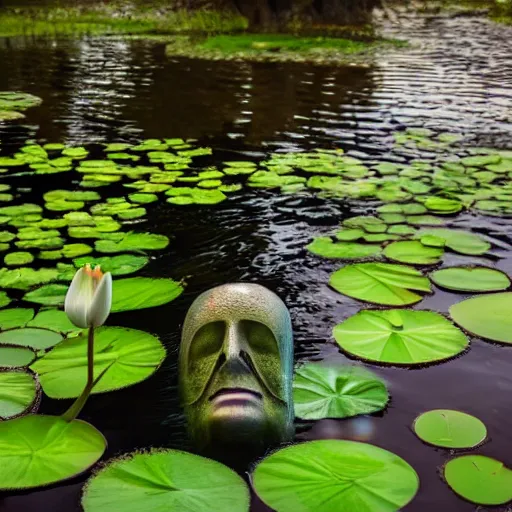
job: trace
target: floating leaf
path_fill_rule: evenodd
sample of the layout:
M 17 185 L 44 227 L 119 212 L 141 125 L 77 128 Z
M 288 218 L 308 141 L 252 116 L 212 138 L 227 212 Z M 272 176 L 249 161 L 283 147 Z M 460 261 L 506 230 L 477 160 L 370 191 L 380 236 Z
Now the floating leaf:
M 62 339 L 61 334 L 47 329 L 35 328 L 19 328 L 0 332 L 0 343 L 5 344 L 30 347 L 36 349 L 47 349 L 59 343 Z
M 442 214 L 444 215 L 457 213 L 462 210 L 463 206 L 460 201 L 448 199 L 445 198 L 432 196 L 427 199 L 424 204 L 428 209 L 437 214 Z
M 470 292 L 480 292 L 499 291 L 508 289 L 511 283 L 509 277 L 504 273 L 494 269 L 482 267 L 452 267 L 435 271 L 431 275 L 431 279 L 436 285 L 450 290 Z
M 0 329 L 5 330 L 14 328 L 19 327 L 23 327 L 32 319 L 34 315 L 34 309 L 17 308 L 13 308 L 0 311 Z
M 68 422 L 59 417 L 40 415 L 30 415 L 0 423 L 0 437 L 3 441 L 0 445 L 0 489 L 25 489 L 46 485 L 73 477 L 83 472 L 99 460 L 106 447 L 106 441 L 99 431 L 89 424 L 79 420 Z
M 35 376 L 29 372 L 23 371 L 0 371 L 0 420 L 4 420 L 22 415 L 35 406 L 40 390 Z M 1 356 L 4 352 L 0 352 Z M 1 482 L 0 488 L 3 486 Z M 2 450 L 0 447 L 0 454 Z
M 445 239 L 445 246 L 456 252 L 467 255 L 480 255 L 485 253 L 490 249 L 491 245 L 480 236 L 469 232 L 449 229 L 436 228 L 434 229 L 421 229 L 418 233 L 415 238 L 421 238 L 427 235 L 435 236 L 439 239 Z
M 392 453 L 370 444 L 341 440 L 320 440 L 293 445 L 275 452 L 258 464 L 252 476 L 253 488 L 267 506 L 280 512 L 338 512 L 342 510 L 353 512 L 394 512 L 402 508 L 412 500 L 418 490 L 419 480 L 415 470 L 401 458 Z
M 11 302 L 11 300 L 7 293 L 3 291 L 0 291 L 0 308 L 9 305 Z
M 477 418 L 468 414 L 459 411 L 438 409 L 426 412 L 417 417 L 413 425 L 413 429 L 417 436 L 424 441 L 435 446 L 454 449 L 465 448 L 472 448 L 482 443 L 485 439 L 487 435 L 487 430 L 484 424 Z
M 63 305 L 66 294 L 68 289 L 68 285 L 53 284 L 46 285 L 25 294 L 23 300 L 49 306 L 56 306 Z
M 342 365 L 327 365 L 320 363 L 307 363 L 297 369 L 294 375 L 293 394 L 295 414 L 298 418 L 309 420 L 316 420 L 324 418 L 342 418 L 375 412 L 385 408 L 389 398 L 385 383 L 372 373 L 361 367 Z
M 384 250 L 384 255 L 389 259 L 402 263 L 416 264 L 425 265 L 438 263 L 442 257 L 444 252 L 443 249 L 425 246 L 420 241 L 397 241 L 386 246 Z
M 369 245 L 345 242 L 333 243 L 332 239 L 328 237 L 318 237 L 306 247 L 311 253 L 328 258 L 351 259 L 360 259 L 376 255 L 380 253 L 380 246 L 376 245 Z
M 512 470 L 508 469 L 502 462 L 482 455 L 467 455 L 450 460 L 444 467 L 444 476 L 448 484 L 454 492 L 471 502 L 481 505 L 499 505 L 504 504 L 512 500 Z
M 14 252 L 8 254 L 4 257 L 4 261 L 5 265 L 10 266 L 20 266 L 27 265 L 33 262 L 34 257 L 31 253 L 27 252 Z
M 33 107 L 38 106 L 42 103 L 42 99 L 34 95 L 28 93 L 15 91 L 0 91 L 0 110 L 14 110 L 23 111 L 29 108 Z
M 98 252 L 107 253 L 114 253 L 126 251 L 151 250 L 155 250 L 164 249 L 169 243 L 169 238 L 163 235 L 147 233 L 127 233 L 119 240 L 99 240 L 95 242 L 95 247 Z
M 20 368 L 25 367 L 32 363 L 36 356 L 35 352 L 29 348 L 19 347 L 4 345 L 0 345 L 0 368 Z
M 464 334 L 441 315 L 433 312 L 425 311 L 397 310 L 363 310 L 333 328 L 333 334 L 340 347 L 347 352 L 363 359 L 382 363 L 411 365 L 428 363 L 451 358 L 465 350 L 468 345 L 468 341 Z
M 96 330 L 94 348 L 94 373 L 95 377 L 108 368 L 99 382 L 94 388 L 92 393 L 100 393 L 126 387 L 145 380 L 155 372 L 165 358 L 165 349 L 156 337 L 142 331 L 118 327 L 104 327 Z M 31 369 L 38 374 L 45 394 L 52 398 L 74 398 L 80 395 L 86 385 L 87 373 L 87 333 L 79 336 L 66 339 L 56 347 L 32 365 Z
M 176 450 L 160 450 L 149 453 L 135 453 L 111 462 L 88 481 L 83 494 L 82 503 L 85 512 L 111 512 L 113 507 L 124 512 L 138 512 L 142 510 L 163 511 L 207 510 L 211 512 L 247 512 L 249 508 L 249 491 L 244 481 L 234 472 L 218 462 L 192 454 Z
M 512 310 L 512 292 L 505 293 L 489 294 L 468 299 L 453 305 L 449 309 L 450 315 L 456 323 L 469 332 L 480 337 L 491 340 L 506 343 L 512 343 L 512 316 L 510 313 Z
M 73 325 L 64 311 L 53 309 L 46 310 L 43 310 L 38 313 L 33 320 L 31 320 L 27 323 L 27 327 L 36 327 L 50 330 L 68 335 L 72 333 L 80 333 L 82 330 Z
M 113 281 L 113 293 L 112 312 L 120 312 L 153 307 L 165 304 L 177 298 L 183 291 L 183 286 L 179 283 L 170 279 L 160 279 L 152 278 L 137 277 L 115 280 Z
M 335 289 L 339 292 L 354 298 L 378 304 L 393 305 L 408 305 L 419 301 L 423 298 L 413 291 L 431 292 L 429 280 L 422 275 L 418 270 L 408 266 L 380 263 L 361 263 L 346 266 L 332 274 L 329 283 Z
M 145 256 L 137 256 L 130 254 L 122 254 L 122 255 L 99 257 L 98 258 L 86 257 L 78 258 L 72 261 L 78 269 L 88 263 L 94 266 L 100 265 L 103 272 L 110 272 L 114 276 L 127 275 L 135 272 L 147 265 L 149 258 Z

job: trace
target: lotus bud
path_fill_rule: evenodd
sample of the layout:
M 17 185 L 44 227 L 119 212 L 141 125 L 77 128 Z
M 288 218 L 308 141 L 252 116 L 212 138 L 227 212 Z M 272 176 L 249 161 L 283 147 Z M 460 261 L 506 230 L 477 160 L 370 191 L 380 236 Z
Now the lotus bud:
M 78 327 L 83 328 L 97 327 L 102 325 L 106 320 L 110 313 L 112 301 L 112 278 L 110 272 L 103 273 L 99 265 L 92 269 L 90 264 L 87 264 L 77 271 L 72 281 L 65 298 L 65 312 L 72 323 Z

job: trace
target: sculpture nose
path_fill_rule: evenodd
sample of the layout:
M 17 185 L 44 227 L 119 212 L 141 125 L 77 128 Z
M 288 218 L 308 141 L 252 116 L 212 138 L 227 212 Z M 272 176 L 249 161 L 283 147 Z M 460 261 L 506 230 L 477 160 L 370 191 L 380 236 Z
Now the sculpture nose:
M 246 344 L 247 344 L 243 330 L 238 322 L 228 322 L 226 329 L 223 344 L 223 352 L 225 359 L 225 369 L 228 370 L 234 374 L 239 374 L 251 372 L 251 368 L 247 361 Z

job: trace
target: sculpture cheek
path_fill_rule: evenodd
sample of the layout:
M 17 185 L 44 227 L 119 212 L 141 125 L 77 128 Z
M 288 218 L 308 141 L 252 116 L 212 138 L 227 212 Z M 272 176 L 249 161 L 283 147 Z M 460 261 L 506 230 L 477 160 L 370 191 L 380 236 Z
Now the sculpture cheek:
M 222 354 L 223 342 L 225 330 L 225 323 L 220 321 L 209 323 L 201 327 L 192 339 L 187 352 L 185 347 L 181 347 L 185 352 L 183 364 L 181 369 L 183 382 L 181 387 L 182 397 L 184 404 L 191 404 L 200 399 L 212 378 Z

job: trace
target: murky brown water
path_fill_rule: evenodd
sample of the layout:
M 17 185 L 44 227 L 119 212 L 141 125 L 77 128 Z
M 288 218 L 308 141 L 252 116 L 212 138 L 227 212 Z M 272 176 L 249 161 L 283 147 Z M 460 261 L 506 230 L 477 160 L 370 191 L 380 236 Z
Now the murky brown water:
M 400 162 L 416 156 L 394 150 L 392 133 L 413 126 L 470 135 L 472 145 L 512 147 L 512 28 L 498 27 L 482 19 L 408 19 L 401 28 L 389 26 L 386 33 L 405 35 L 416 45 L 409 49 L 384 50 L 366 67 L 325 68 L 301 65 L 230 63 L 167 59 L 162 44 L 101 38 L 63 41 L 20 39 L 0 40 L 0 90 L 22 90 L 43 97 L 43 105 L 28 112 L 27 124 L 0 129 L 2 153 L 30 138 L 81 144 L 110 141 L 132 141 L 140 138 L 193 137 L 213 147 L 216 160 L 264 156 L 273 151 L 315 147 L 341 147 L 354 156 Z M 199 292 L 223 282 L 243 280 L 259 282 L 276 291 L 290 307 L 295 327 L 297 359 L 345 360 L 330 335 L 333 326 L 365 306 L 328 288 L 328 275 L 341 264 L 308 255 L 304 248 L 314 234 L 333 227 L 349 214 L 372 212 L 370 206 L 345 204 L 339 201 L 281 196 L 272 192 L 244 192 L 215 208 L 167 209 L 165 204 L 154 208 L 142 228 L 174 237 L 169 249 L 151 262 L 144 272 L 158 277 L 189 278 L 186 294 L 167 306 L 116 317 L 120 324 L 150 330 L 162 337 L 170 352 L 165 364 L 153 378 L 129 389 L 91 398 L 83 417 L 104 432 L 109 442 L 108 458 L 136 447 L 159 446 L 185 447 L 186 441 L 177 396 L 176 360 L 180 326 L 189 305 Z M 454 361 L 418 370 L 371 367 L 387 380 L 393 399 L 385 412 L 369 418 L 346 421 L 325 420 L 300 433 L 300 438 L 356 438 L 364 431 L 367 440 L 403 456 L 420 474 L 421 490 L 406 510 L 412 512 L 470 512 L 478 508 L 457 498 L 441 480 L 437 470 L 450 456 L 450 452 L 423 445 L 409 428 L 416 415 L 430 408 L 461 408 L 485 421 L 491 438 L 478 452 L 500 459 L 512 468 L 512 347 L 497 346 L 475 339 L 469 351 Z M 84 477 L 47 489 L 0 497 L 1 512 L 70 512 L 80 510 L 79 495 Z M 503 247 L 489 263 L 512 273 L 512 258 L 506 248 L 512 241 L 512 221 L 463 214 L 453 223 L 488 234 Z M 435 294 L 415 307 L 443 312 L 462 296 L 436 290 Z M 61 188 L 70 180 L 59 175 L 32 182 L 36 198 L 46 189 Z M 44 399 L 43 411 L 61 412 L 64 405 Z M 445 257 L 445 265 L 473 261 L 461 256 Z

